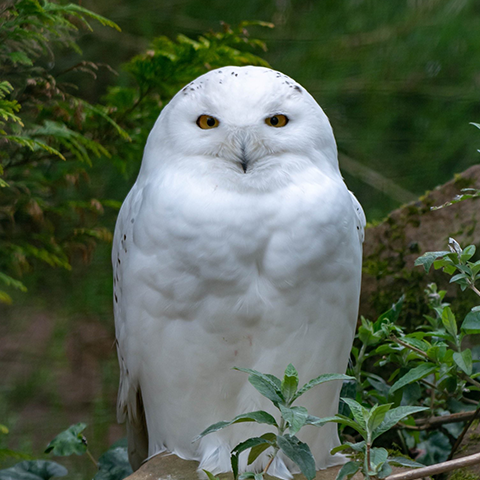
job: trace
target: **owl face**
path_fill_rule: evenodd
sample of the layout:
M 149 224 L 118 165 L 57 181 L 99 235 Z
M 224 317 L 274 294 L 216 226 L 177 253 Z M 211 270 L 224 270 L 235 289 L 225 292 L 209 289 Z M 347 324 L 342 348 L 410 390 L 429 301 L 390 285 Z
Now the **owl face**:
M 167 162 L 184 162 L 186 158 L 212 169 L 220 169 L 232 176 L 246 176 L 268 175 L 275 171 L 290 171 L 312 163 L 336 168 L 336 146 L 331 127 L 324 112 L 308 92 L 288 76 L 266 68 L 249 66 L 245 67 L 225 67 L 210 72 L 198 78 L 180 91 L 163 111 L 150 135 L 149 142 L 158 151 L 163 150 L 168 156 Z

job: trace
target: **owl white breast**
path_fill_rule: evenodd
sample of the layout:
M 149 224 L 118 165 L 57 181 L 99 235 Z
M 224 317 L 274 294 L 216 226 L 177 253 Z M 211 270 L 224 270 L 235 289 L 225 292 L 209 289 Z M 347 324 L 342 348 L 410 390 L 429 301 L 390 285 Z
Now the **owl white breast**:
M 241 374 L 231 370 L 233 366 L 252 368 L 279 376 L 289 362 L 294 364 L 304 382 L 323 373 L 344 373 L 354 335 L 359 297 L 364 216 L 359 204 L 344 184 L 338 166 L 335 141 L 328 119 L 313 97 L 292 79 L 276 71 L 258 67 L 226 67 L 206 73 L 182 89 L 163 110 L 149 135 L 139 176 L 122 207 L 116 227 L 112 257 L 114 269 L 114 310 L 121 376 L 118 400 L 118 419 L 127 423 L 130 460 L 136 469 L 144 458 L 166 450 L 185 458 L 200 461 L 201 467 L 216 473 L 230 470 L 230 449 L 247 438 L 266 432 L 250 424 L 235 425 L 192 444 L 192 439 L 211 424 L 250 410 L 270 408 Z M 334 423 L 318 429 L 309 427 L 298 437 L 309 444 L 319 469 L 343 460 L 328 452 L 339 443 Z M 340 383 L 325 384 L 301 398 L 311 414 L 323 417 L 336 414 Z M 280 454 L 268 472 L 287 479 L 296 468 Z M 261 469 L 268 461 L 267 451 L 253 467 Z

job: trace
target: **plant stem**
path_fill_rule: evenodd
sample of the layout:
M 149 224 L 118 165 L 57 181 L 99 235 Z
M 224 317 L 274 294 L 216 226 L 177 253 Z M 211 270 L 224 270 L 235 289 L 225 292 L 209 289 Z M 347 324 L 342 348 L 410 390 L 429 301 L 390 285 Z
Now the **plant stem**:
M 394 335 L 391 335 L 390 337 L 392 341 L 393 341 L 398 344 L 410 349 L 411 350 L 426 358 L 429 358 L 427 354 L 421 350 L 405 342 L 404 342 Z
M 265 467 L 262 474 L 266 474 L 268 470 L 276 456 L 280 448 L 276 447 L 275 447 L 272 455 L 270 459 Z M 278 433 L 279 435 L 283 435 L 285 430 L 285 421 L 283 417 L 282 417 L 279 423 L 278 429 Z
M 98 470 L 98 464 L 94 457 L 93 457 L 91 453 L 88 449 L 87 447 L 86 453 L 87 455 L 93 463 Z

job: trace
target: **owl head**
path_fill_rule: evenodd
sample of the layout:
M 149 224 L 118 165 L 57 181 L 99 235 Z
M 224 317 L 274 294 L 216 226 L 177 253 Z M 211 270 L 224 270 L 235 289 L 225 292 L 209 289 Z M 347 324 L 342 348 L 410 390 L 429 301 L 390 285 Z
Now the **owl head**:
M 226 67 L 211 71 L 199 77 L 179 91 L 163 110 L 149 136 L 142 165 L 141 174 L 151 175 L 169 168 L 182 169 L 213 177 L 219 176 L 238 185 L 243 183 L 265 185 L 271 182 L 287 181 L 289 175 L 311 168 L 323 170 L 326 174 L 339 174 L 336 146 L 331 126 L 326 115 L 311 95 L 301 86 L 289 77 L 279 72 L 263 67 L 246 66 L 242 67 Z

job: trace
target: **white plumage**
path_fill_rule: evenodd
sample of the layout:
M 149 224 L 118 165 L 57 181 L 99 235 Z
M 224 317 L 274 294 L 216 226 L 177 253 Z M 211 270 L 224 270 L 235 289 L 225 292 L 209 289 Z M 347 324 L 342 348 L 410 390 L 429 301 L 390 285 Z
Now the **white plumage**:
M 293 363 L 304 382 L 323 373 L 345 373 L 357 318 L 361 271 L 361 248 L 365 219 L 361 206 L 345 186 L 339 170 L 334 137 L 328 119 L 311 95 L 288 76 L 261 67 L 227 67 L 204 74 L 179 92 L 163 110 L 149 136 L 139 176 L 122 207 L 117 222 L 113 247 L 115 324 L 121 374 L 118 401 L 118 420 L 127 422 L 130 460 L 135 469 L 145 458 L 166 450 L 186 459 L 198 460 L 201 467 L 216 473 L 230 470 L 230 449 L 245 438 L 265 433 L 265 425 L 237 424 L 192 444 L 192 439 L 211 424 L 251 410 L 266 409 L 273 413 L 269 403 L 248 384 L 246 375 L 232 370 L 233 366 L 251 368 L 280 376 L 288 363 Z M 335 423 L 319 428 L 306 426 L 298 436 L 309 445 L 320 469 L 343 461 L 328 452 L 339 443 Z M 336 414 L 341 382 L 330 382 L 308 392 L 300 401 L 311 414 L 322 417 Z M 287 479 L 297 468 L 280 454 L 268 472 Z M 274 117 L 288 121 L 284 127 L 268 125 L 265 120 Z M 267 451 L 253 466 L 260 470 L 269 460 Z M 197 119 L 212 117 L 217 123 L 213 128 Z M 240 467 L 245 469 L 246 455 L 241 455 Z

